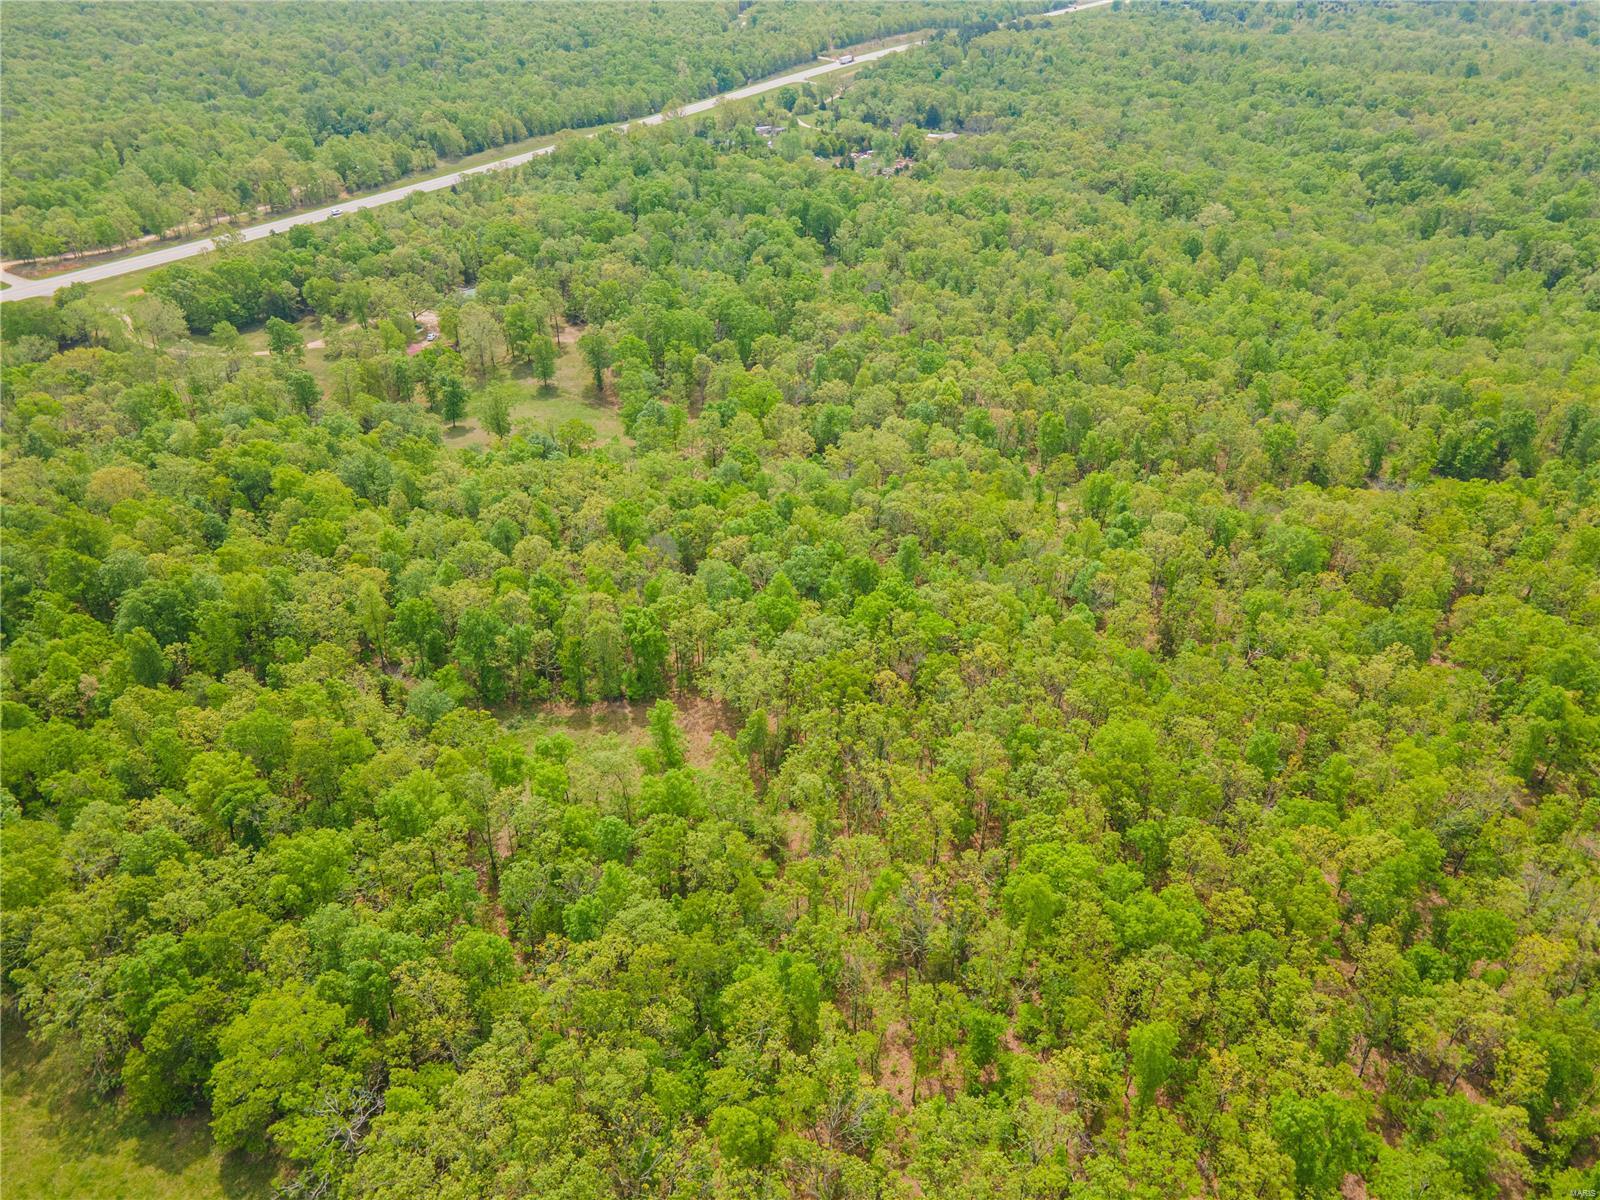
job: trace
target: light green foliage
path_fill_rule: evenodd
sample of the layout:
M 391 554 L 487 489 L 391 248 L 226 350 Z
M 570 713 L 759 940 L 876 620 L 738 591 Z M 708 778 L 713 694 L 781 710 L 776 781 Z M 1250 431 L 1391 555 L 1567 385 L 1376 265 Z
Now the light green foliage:
M 309 1117 L 321 1096 L 354 1088 L 360 1077 L 351 1067 L 360 1059 L 364 1040 L 359 1029 L 348 1027 L 343 1010 L 297 988 L 267 991 L 221 1031 L 217 1044 L 221 1057 L 212 1076 L 213 1131 L 223 1149 L 243 1148 L 260 1152 L 269 1136 L 281 1142 L 292 1136 L 296 1123 Z
M 741 1106 L 726 1106 L 716 1110 L 709 1119 L 708 1132 L 717 1140 L 722 1156 L 735 1166 L 749 1169 L 763 1167 L 771 1157 L 773 1143 L 777 1133 L 777 1125 L 773 1120 Z
M 1327 1094 L 1312 1096 L 1278 1096 L 1271 1104 L 1273 1132 L 1279 1143 L 1295 1162 L 1295 1182 L 1303 1196 L 1336 1196 L 1347 1173 L 1361 1174 L 1372 1154 L 1375 1139 L 1367 1130 L 1367 1115 L 1363 1104 Z
M 1127 6 L 1028 28 L 967 24 L 872 66 L 835 97 L 813 86 L 626 137 L 580 138 L 522 170 L 172 266 L 139 283 L 211 340 L 171 339 L 167 311 L 101 288 L 5 306 L 0 422 L 5 577 L 0 596 L 0 934 L 7 1015 L 97 1107 L 86 1128 L 216 1129 L 216 1145 L 261 1154 L 295 1193 L 353 1200 L 470 1196 L 1217 1197 L 1546 1195 L 1591 1185 L 1596 1154 L 1600 631 L 1600 198 L 1590 178 L 1598 21 L 1582 7 Z M 407 126 L 373 97 L 346 109 L 388 128 L 273 143 L 300 163 L 521 121 L 519 84 L 463 100 L 451 65 L 503 22 L 550 17 L 463 9 L 461 30 L 427 53 L 440 88 Z M 782 46 L 774 62 L 813 54 L 816 14 L 758 4 L 608 18 Z M 365 28 L 296 67 L 295 121 L 372 68 Z M 444 433 L 481 393 L 521 397 L 515 429 Z M 650 102 L 658 72 L 621 97 L 605 78 L 560 100 L 610 115 Z M 271 319 L 328 332 L 323 350 L 257 356 Z M 287 103 L 246 45 L 224 85 Z M 535 398 L 538 343 L 559 333 L 558 398 Z M 528 406 L 584 404 L 597 426 L 527 423 Z M 685 55 L 685 89 L 750 65 Z M 432 310 L 441 339 L 411 356 L 395 335 Z M 396 40 L 385 79 L 424 69 Z M 770 149 L 753 121 L 792 125 Z
M 1171 1022 L 1162 1020 L 1142 1023 L 1134 1026 L 1129 1030 L 1128 1043 L 1133 1079 L 1141 1104 L 1147 1105 L 1153 1101 L 1158 1090 L 1171 1076 L 1178 1066 L 1174 1053 L 1179 1041 L 1178 1032 Z

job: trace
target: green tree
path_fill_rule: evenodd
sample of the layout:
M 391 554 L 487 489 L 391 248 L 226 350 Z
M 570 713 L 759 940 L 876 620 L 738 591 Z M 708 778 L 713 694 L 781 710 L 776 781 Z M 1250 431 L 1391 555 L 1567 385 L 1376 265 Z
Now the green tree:
M 510 434 L 511 418 L 518 393 L 516 386 L 508 382 L 489 386 L 479 397 L 478 414 L 483 428 L 501 440 Z
M 292 324 L 278 317 L 270 317 L 266 323 L 266 334 L 269 351 L 273 356 L 283 358 L 298 358 L 304 355 L 304 340 L 298 329 Z
M 778 1132 L 777 1123 L 770 1117 L 762 1115 L 744 1106 L 731 1105 L 718 1108 L 710 1117 L 709 1130 L 719 1147 L 724 1158 L 736 1167 L 755 1169 L 765 1165 L 771 1156 Z
M 285 380 L 288 385 L 292 402 L 304 413 L 309 416 L 322 397 L 321 390 L 314 377 L 309 371 L 295 370 L 286 373 Z
M 131 308 L 131 318 L 135 327 L 149 343 L 152 350 L 158 350 L 162 345 L 174 343 L 188 331 L 182 311 L 179 306 L 159 296 L 147 295 L 139 298 Z
M 1129 1052 L 1133 1077 L 1140 1105 L 1147 1106 L 1153 1101 L 1158 1090 L 1172 1077 L 1178 1065 L 1174 1052 L 1178 1044 L 1178 1031 L 1170 1021 L 1157 1020 L 1137 1024 L 1131 1027 L 1128 1034 Z
M 130 674 L 135 682 L 146 687 L 155 687 L 166 680 L 171 667 L 157 642 L 147 629 L 141 627 L 134 629 L 125 635 L 123 644 L 128 657 Z
M 165 1003 L 142 1038 L 140 1046 L 130 1050 L 123 1074 L 126 1096 L 134 1111 L 150 1117 L 188 1112 L 204 1099 L 219 1052 L 219 1035 L 229 1018 L 231 1005 L 215 984 L 207 983 L 197 991 Z
M 1295 1162 L 1295 1182 L 1303 1196 L 1336 1196 L 1346 1174 L 1362 1173 L 1372 1158 L 1374 1139 L 1367 1131 L 1364 1107 L 1354 1101 L 1325 1093 L 1313 1096 L 1279 1095 L 1271 1104 L 1272 1129 L 1279 1144 Z
M 460 309 L 457 338 L 462 356 L 481 386 L 497 369 L 500 357 L 506 350 L 505 334 L 491 311 L 481 304 L 469 303 Z
M 436 411 L 454 429 L 466 413 L 470 394 L 464 381 L 458 376 L 447 374 L 440 378 L 436 385 L 437 398 Z
M 256 998 L 247 1010 L 222 1029 L 217 1042 L 220 1058 L 211 1076 L 212 1130 L 220 1148 L 262 1152 L 271 1138 L 280 1145 L 290 1144 L 295 1134 L 294 1122 L 307 1116 L 322 1097 L 357 1085 L 367 1052 L 365 1034 L 347 1023 L 343 1010 L 298 987 L 270 989 Z
M 556 343 L 548 334 L 536 333 L 531 335 L 527 342 L 529 359 L 534 376 L 538 379 L 543 387 L 548 388 L 554 379 L 558 354 Z
M 655 757 L 656 769 L 663 771 L 672 770 L 683 766 L 686 760 L 686 743 L 677 723 L 677 708 L 669 700 L 659 700 L 651 707 L 648 719 L 652 751 Z
M 578 348 L 593 373 L 595 391 L 598 396 L 604 396 L 604 371 L 612 364 L 612 347 L 609 339 L 601 330 L 591 329 L 584 332 L 578 339 Z

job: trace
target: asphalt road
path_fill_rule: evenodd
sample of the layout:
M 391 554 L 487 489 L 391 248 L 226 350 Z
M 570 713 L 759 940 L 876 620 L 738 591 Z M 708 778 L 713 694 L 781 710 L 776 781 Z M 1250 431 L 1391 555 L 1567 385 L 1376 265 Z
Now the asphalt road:
M 448 189 L 467 176 L 524 165 L 534 158 L 554 152 L 554 142 L 467 169 L 419 181 L 236 230 L 229 231 L 232 238 L 248 242 L 331 218 L 336 212 L 347 213 L 394 203 L 414 194 Z M 0 277 L 8 286 L 0 292 L 0 302 L 46 296 L 74 283 L 99 281 L 179 261 L 215 249 L 215 241 L 210 237 L 176 244 L 37 279 L 28 279 L 0 270 Z M 674 116 L 691 116 L 708 111 L 720 103 L 753 97 L 785 86 L 801 83 L 850 66 L 868 63 L 924 44 L 917 40 L 856 54 L 852 64 L 829 61 L 688 104 L 670 114 L 658 113 L 637 119 L 633 124 L 658 125 Z M 1090 0 L 1071 9 L 1061 8 L 1031 17 L 1035 20 L 1108 5 L 1113 0 Z

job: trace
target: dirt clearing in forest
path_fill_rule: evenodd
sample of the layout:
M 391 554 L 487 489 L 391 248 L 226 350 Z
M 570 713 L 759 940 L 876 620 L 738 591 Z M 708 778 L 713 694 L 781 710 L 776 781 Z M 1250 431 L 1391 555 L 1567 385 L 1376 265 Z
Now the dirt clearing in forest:
M 649 744 L 649 713 L 655 702 L 605 701 L 581 707 L 564 701 L 541 706 L 532 713 L 541 724 L 575 735 L 616 736 L 632 748 Z M 681 694 L 670 698 L 678 710 L 677 724 L 685 739 L 687 758 L 691 766 L 704 767 L 711 763 L 713 736 L 719 732 L 734 736 L 739 730 L 737 715 L 728 704 L 702 696 Z

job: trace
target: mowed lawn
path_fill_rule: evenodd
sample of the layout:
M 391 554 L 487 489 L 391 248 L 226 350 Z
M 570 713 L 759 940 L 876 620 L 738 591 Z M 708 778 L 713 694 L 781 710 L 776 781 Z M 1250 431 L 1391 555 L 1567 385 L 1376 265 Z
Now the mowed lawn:
M 552 434 L 563 422 L 574 418 L 584 421 L 595 431 L 595 445 L 603 445 L 623 435 L 622 422 L 613 398 L 596 399 L 593 376 L 573 343 L 574 331 L 564 330 L 552 385 L 546 388 L 533 379 L 526 366 L 517 366 L 511 378 L 525 392 L 512 411 L 512 432 L 534 432 Z M 481 428 L 470 410 L 457 427 L 445 426 L 442 430 L 446 444 L 453 446 L 487 446 L 492 439 Z
M 247 1200 L 272 1195 L 271 1164 L 239 1155 L 223 1155 L 213 1146 L 204 1115 L 174 1120 L 146 1120 L 129 1115 L 112 1101 L 103 1103 L 65 1086 L 63 1081 L 81 1078 L 78 1071 L 60 1063 L 53 1064 L 8 1019 L 0 1068 L 0 1191 L 7 1200 Z

